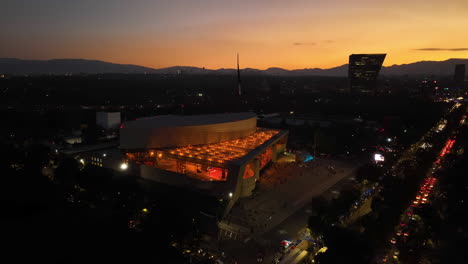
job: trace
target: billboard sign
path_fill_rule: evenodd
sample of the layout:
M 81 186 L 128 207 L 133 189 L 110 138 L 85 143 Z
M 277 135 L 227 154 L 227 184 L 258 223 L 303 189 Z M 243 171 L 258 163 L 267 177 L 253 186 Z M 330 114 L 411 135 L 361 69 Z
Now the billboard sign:
M 383 155 L 378 153 L 374 154 L 374 160 L 377 164 L 379 162 L 384 162 L 384 160 L 385 160 Z

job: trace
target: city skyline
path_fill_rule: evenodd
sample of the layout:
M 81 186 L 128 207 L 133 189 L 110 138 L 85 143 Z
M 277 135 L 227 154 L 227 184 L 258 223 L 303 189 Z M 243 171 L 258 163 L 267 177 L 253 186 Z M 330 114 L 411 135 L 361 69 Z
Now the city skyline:
M 265 69 L 271 67 L 290 69 L 315 68 L 330 68 L 345 64 L 350 53 L 388 53 L 384 66 L 409 63 L 424 60 L 442 61 L 451 58 L 468 58 L 468 36 L 461 34 L 464 25 L 468 25 L 468 2 L 460 0 L 442 1 L 438 0 L 405 2 L 400 0 L 375 2 L 366 0 L 348 1 L 293 1 L 286 4 L 282 1 L 238 1 L 234 3 L 223 1 L 140 1 L 131 4 L 124 1 L 82 1 L 78 3 L 47 0 L 40 3 L 29 1 L 13 1 L 5 3 L 0 20 L 3 26 L 1 40 L 3 44 L 0 57 L 14 57 L 24 59 L 40 59 L 77 58 L 99 60 L 157 68 L 176 66 L 190 66 L 214 69 L 235 67 L 235 53 L 240 52 L 242 67 Z
M 466 264 L 466 245 L 468 185 L 468 85 L 467 73 L 468 57 L 468 0 L 74 0 L 3 0 L 0 6 L 0 110 L 3 124 L 0 128 L 1 178 L 0 203 L 4 213 L 0 223 L 7 246 L 5 258 L 20 262 L 79 263 L 94 260 L 104 263 L 236 264 L 240 263 L 319 264 L 354 263 L 366 264 L 437 263 Z

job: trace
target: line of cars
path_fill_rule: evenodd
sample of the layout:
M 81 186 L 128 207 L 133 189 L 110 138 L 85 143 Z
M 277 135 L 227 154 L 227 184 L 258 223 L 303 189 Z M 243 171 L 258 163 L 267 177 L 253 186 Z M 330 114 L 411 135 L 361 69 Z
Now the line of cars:
M 415 197 L 412 201 L 410 205 L 401 216 L 400 224 L 395 229 L 395 234 L 389 241 L 392 245 L 396 245 L 400 243 L 406 243 L 410 237 L 413 226 L 420 220 L 419 216 L 414 213 L 415 209 L 419 208 L 423 205 L 428 203 L 433 189 L 437 181 L 435 175 L 442 166 L 443 159 L 447 154 L 451 152 L 457 136 L 453 136 L 448 139 L 436 160 L 433 164 L 431 171 L 428 174 L 421 185 Z M 392 259 L 394 260 L 398 260 L 400 252 L 396 249 L 392 249 L 389 255 L 383 256 L 382 262 L 387 262 Z

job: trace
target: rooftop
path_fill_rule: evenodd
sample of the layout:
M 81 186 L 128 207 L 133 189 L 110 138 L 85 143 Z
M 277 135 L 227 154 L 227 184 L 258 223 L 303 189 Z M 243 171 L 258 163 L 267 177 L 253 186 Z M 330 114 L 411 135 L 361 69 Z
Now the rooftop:
M 242 112 L 240 113 L 226 113 L 220 114 L 198 115 L 189 116 L 175 115 L 164 115 L 151 117 L 141 118 L 134 121 L 128 121 L 124 123 L 124 128 L 157 128 L 164 127 L 187 126 L 195 126 L 216 124 L 234 122 L 258 117 L 255 113 L 249 112 Z
M 199 160 L 213 161 L 219 163 L 224 163 L 236 160 L 241 158 L 267 141 L 280 132 L 278 130 L 266 129 L 257 129 L 256 132 L 247 137 L 234 140 L 226 141 L 219 143 L 208 144 L 202 145 L 181 147 L 163 150 L 165 153 L 179 159 L 182 157 L 187 157 Z
M 274 140 L 275 136 L 284 134 L 286 132 L 273 129 L 257 128 L 256 132 L 246 137 L 217 143 L 198 145 L 170 148 L 151 149 L 145 154 L 147 159 L 151 159 L 155 154 L 159 157 L 173 158 L 173 159 L 189 161 L 200 164 L 206 164 L 220 168 L 224 167 L 229 163 L 243 159 L 268 141 Z M 127 157 L 131 159 L 136 156 L 131 153 L 127 153 Z

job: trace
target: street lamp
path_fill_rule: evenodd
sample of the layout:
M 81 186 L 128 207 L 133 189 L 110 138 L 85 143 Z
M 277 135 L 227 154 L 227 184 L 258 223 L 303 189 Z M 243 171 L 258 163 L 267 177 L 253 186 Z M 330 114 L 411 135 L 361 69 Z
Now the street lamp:
M 127 170 L 128 168 L 128 164 L 127 163 L 123 163 L 120 165 L 120 169 L 123 170 Z
M 229 198 L 232 198 L 233 197 L 233 193 L 231 191 L 229 194 Z

